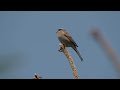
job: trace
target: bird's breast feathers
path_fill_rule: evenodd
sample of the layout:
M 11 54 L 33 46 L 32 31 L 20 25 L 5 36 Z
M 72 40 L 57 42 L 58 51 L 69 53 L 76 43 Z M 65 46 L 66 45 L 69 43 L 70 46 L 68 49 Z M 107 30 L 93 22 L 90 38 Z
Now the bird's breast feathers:
M 58 36 L 59 41 L 66 46 L 69 47 L 71 46 L 70 41 L 66 36 Z

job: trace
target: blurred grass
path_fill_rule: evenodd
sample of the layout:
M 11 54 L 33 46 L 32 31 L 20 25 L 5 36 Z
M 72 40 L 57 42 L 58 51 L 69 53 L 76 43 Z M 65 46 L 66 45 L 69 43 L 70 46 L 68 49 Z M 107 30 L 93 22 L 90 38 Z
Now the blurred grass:
M 102 32 L 99 28 L 93 28 L 90 33 L 91 33 L 91 35 L 97 42 L 101 47 L 101 48 L 105 53 L 106 55 L 109 59 L 114 65 L 114 67 L 115 67 L 118 74 L 119 79 L 120 77 L 120 58 L 119 58 L 117 53 L 116 53 L 114 49 L 111 45 L 107 39 L 107 37 L 106 39 Z

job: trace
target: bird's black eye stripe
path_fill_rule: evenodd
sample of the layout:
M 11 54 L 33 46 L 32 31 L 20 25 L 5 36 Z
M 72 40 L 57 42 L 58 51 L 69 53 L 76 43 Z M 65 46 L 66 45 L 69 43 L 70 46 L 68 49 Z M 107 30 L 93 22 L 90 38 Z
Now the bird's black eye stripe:
M 58 31 L 56 33 L 61 30 L 63 29 L 58 29 Z
M 58 29 L 58 31 L 59 31 L 63 29 Z
M 65 30 L 63 28 L 59 28 L 58 31 L 63 30 Z

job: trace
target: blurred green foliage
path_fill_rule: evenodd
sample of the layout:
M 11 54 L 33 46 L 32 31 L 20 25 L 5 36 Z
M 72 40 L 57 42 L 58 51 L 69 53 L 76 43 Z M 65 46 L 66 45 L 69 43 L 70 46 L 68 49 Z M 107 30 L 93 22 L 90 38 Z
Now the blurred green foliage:
M 18 68 L 16 67 L 20 65 L 18 64 L 22 61 L 20 60 L 22 56 L 21 55 L 20 53 L 9 53 L 7 54 L 1 54 L 0 57 L 0 73 L 6 72 L 14 69 L 14 68 Z

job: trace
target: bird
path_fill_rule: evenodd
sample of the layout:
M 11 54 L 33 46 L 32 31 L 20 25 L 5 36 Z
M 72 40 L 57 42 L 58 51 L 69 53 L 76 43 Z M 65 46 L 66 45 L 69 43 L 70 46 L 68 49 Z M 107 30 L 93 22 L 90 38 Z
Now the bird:
M 72 47 L 73 49 L 78 55 L 81 60 L 82 62 L 83 60 L 83 59 L 81 55 L 77 49 L 78 46 L 70 34 L 71 33 L 69 33 L 63 28 L 58 28 L 57 33 L 56 31 L 59 41 L 66 47 Z

